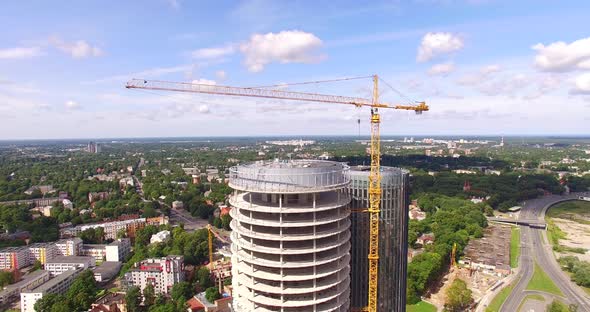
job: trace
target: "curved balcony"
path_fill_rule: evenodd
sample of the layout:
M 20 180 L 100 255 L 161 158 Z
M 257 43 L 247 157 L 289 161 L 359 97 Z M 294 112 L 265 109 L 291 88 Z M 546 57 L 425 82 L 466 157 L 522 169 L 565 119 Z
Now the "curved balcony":
M 234 297 L 233 304 L 237 311 L 246 311 L 269 312 L 302 312 L 301 307 L 288 307 L 274 306 L 267 304 L 256 304 L 243 297 Z M 350 291 L 348 290 L 339 295 L 333 300 L 319 304 L 309 308 L 317 312 L 348 312 L 350 305 Z M 248 288 L 244 288 L 246 292 Z
M 305 268 L 286 268 L 286 269 L 256 266 L 252 264 L 242 261 L 238 261 L 237 257 L 233 255 L 232 264 L 233 276 L 237 276 L 239 274 L 243 274 L 256 277 L 256 278 L 274 281 L 300 281 L 311 280 L 317 278 L 321 278 L 338 272 L 349 267 L 351 258 L 349 254 L 346 254 L 346 256 L 334 262 L 316 266 L 315 271 L 307 267 Z M 281 269 L 283 273 L 281 275 Z
M 241 248 L 249 250 L 256 252 L 272 254 L 281 254 L 285 255 L 294 254 L 304 254 L 325 251 L 337 247 L 346 243 L 350 241 L 351 235 L 350 231 L 346 231 L 343 236 L 336 240 L 322 243 L 318 244 L 314 247 L 302 246 L 291 246 L 282 248 L 278 247 L 270 247 L 258 244 L 254 244 L 240 238 L 238 238 L 236 233 L 231 233 L 232 243 L 237 244 Z
M 338 248 L 332 253 L 326 256 L 318 257 L 315 260 L 289 261 L 272 260 L 254 256 L 241 249 L 239 251 L 235 244 L 232 244 L 231 249 L 233 254 L 238 256 L 239 260 L 253 264 L 277 268 L 294 268 L 314 266 L 329 263 L 337 260 L 349 254 L 350 246 L 350 242 L 347 242 L 346 244 Z
M 293 233 L 285 234 L 281 235 L 277 229 L 277 233 L 266 233 L 259 231 L 251 231 L 243 226 L 239 226 L 237 220 L 232 220 L 230 224 L 232 230 L 242 235 L 254 238 L 278 241 L 282 240 L 285 241 L 297 241 L 323 238 L 339 234 L 349 229 L 351 225 L 351 222 L 349 218 L 342 220 L 340 225 L 329 229 L 316 231 L 314 234 L 313 232 L 307 233 Z
M 341 283 L 345 282 L 349 277 L 350 271 L 349 267 L 344 270 L 323 278 L 317 279 L 315 288 L 312 280 L 301 282 L 297 281 L 291 282 L 283 282 L 283 286 L 281 288 L 281 282 L 277 281 L 274 282 L 261 280 L 243 275 L 238 275 L 237 278 L 238 283 L 247 287 L 250 289 L 266 293 L 281 295 L 298 295 L 311 293 L 325 290 L 336 286 Z
M 278 306 L 288 308 L 299 308 L 317 305 L 337 298 L 342 294 L 349 291 L 349 277 L 347 277 L 345 282 L 329 289 L 310 294 L 304 295 L 283 296 L 283 299 L 280 298 L 281 296 L 272 297 L 267 294 L 254 291 L 254 296 L 250 297 L 249 300 L 260 305 L 271 306 Z
M 349 204 L 351 199 L 349 195 L 341 193 L 339 198 L 335 192 L 326 192 L 321 195 L 314 208 L 312 203 L 301 204 L 283 203 L 281 208 L 278 203 L 268 202 L 264 201 L 256 195 L 252 197 L 252 201 L 249 200 L 250 193 L 243 193 L 236 196 L 231 196 L 229 202 L 231 206 L 244 210 L 267 213 L 303 213 L 316 212 L 333 209 L 345 206 Z
M 230 214 L 233 219 L 242 222 L 254 225 L 264 226 L 271 227 L 295 227 L 316 226 L 329 223 L 335 222 L 349 217 L 350 213 L 350 209 L 346 208 L 342 208 L 344 209 L 339 209 L 338 213 L 333 214 L 313 220 L 308 220 L 301 218 L 301 220 L 263 220 L 259 218 L 251 218 L 239 212 L 239 209 L 231 209 Z

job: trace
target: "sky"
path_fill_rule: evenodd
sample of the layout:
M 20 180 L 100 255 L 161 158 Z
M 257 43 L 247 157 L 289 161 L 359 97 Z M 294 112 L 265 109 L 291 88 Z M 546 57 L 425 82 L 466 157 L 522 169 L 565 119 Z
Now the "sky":
M 589 1 L 413 0 L 365 1 L 281 1 L 263 0 L 229 1 L 149 0 L 143 1 L 3 1 L 0 8 L 0 140 L 30 139 L 282 135 L 344 135 L 369 134 L 369 111 L 344 105 L 125 89 L 126 82 L 133 78 L 248 87 L 275 85 L 282 90 L 309 92 L 371 98 L 372 79 L 293 85 L 289 83 L 380 75 L 380 101 L 409 105 L 416 101 L 426 101 L 431 110 L 421 115 L 395 110 L 382 110 L 382 134 L 394 135 L 590 135 L 590 30 L 588 18 Z

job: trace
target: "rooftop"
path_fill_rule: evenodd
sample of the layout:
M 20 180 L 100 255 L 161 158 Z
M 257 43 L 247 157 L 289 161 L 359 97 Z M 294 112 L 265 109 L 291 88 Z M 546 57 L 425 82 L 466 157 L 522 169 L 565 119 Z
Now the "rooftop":
M 92 260 L 93 258 L 94 257 L 86 256 L 59 256 L 55 258 L 47 261 L 46 263 L 84 263 Z
M 116 261 L 106 261 L 101 264 L 93 269 L 93 272 L 98 273 L 109 273 L 113 271 L 118 271 L 123 263 Z
M 83 270 L 81 269 L 71 269 L 73 270 L 68 270 L 57 276 L 51 279 L 45 283 L 36 288 L 32 290 L 25 291 L 22 293 L 44 293 L 49 289 L 69 278 L 78 274 Z

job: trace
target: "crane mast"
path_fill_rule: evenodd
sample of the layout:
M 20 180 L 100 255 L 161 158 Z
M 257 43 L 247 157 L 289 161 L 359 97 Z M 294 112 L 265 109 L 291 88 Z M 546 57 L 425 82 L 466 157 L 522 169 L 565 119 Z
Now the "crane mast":
M 369 215 L 368 292 L 368 304 L 362 311 L 377 312 L 378 303 L 379 251 L 379 229 L 381 194 L 380 155 L 380 121 L 379 108 L 386 108 L 415 111 L 418 115 L 430 108 L 423 102 L 419 102 L 415 105 L 393 105 L 379 102 L 378 75 L 373 75 L 373 93 L 371 99 L 334 95 L 329 95 L 258 88 L 248 88 L 163 81 L 138 79 L 133 79 L 127 83 L 126 88 L 131 89 L 144 89 L 183 92 L 211 94 L 233 96 L 256 97 L 312 102 L 346 104 L 353 105 L 359 107 L 367 106 L 371 108 L 371 116 L 370 123 L 371 127 L 370 156 L 371 160 L 368 191 L 369 197 L 369 206 L 366 211 Z M 210 262 L 212 262 L 212 244 L 211 229 L 209 225 L 209 240 Z

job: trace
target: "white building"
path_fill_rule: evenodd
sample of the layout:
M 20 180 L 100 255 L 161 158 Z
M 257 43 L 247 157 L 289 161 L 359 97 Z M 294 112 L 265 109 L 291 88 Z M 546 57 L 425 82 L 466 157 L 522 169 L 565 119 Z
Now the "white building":
M 73 203 L 68 199 L 64 199 L 63 198 L 62 203 L 65 209 L 71 209 L 69 210 L 73 209 Z
M 151 244 L 158 243 L 167 242 L 170 238 L 170 231 L 166 230 L 163 230 L 151 236 L 150 241 Z
M 54 259 L 47 261 L 44 267 L 46 271 L 50 272 L 52 276 L 56 276 L 61 274 L 69 270 L 76 269 L 88 269 L 95 266 L 96 262 L 93 257 L 75 256 L 61 256 Z
M 124 274 L 128 284 L 139 287 L 143 291 L 145 287 L 149 284 L 153 285 L 156 294 L 168 294 L 174 284 L 184 281 L 185 277 L 184 272 L 183 256 L 168 256 L 157 259 L 149 259 L 136 263 L 134 267 L 128 273 Z
M 61 256 L 79 256 L 82 248 L 83 241 L 79 238 L 75 237 L 73 238 L 67 239 L 63 239 L 56 242 L 55 243 L 56 246 L 58 250 L 58 255 Z
M 61 294 L 65 293 L 72 283 L 75 278 L 81 273 L 82 269 L 74 269 L 66 272 L 46 282 L 40 286 L 33 289 L 21 292 L 20 296 L 21 300 L 21 312 L 35 312 L 34 307 L 35 303 L 40 299 L 46 294 L 56 293 L 57 294 Z
M 130 252 L 131 248 L 130 238 L 123 238 L 115 241 L 109 244 L 83 244 L 81 250 L 81 255 L 86 256 L 93 257 L 97 261 L 123 261 Z

